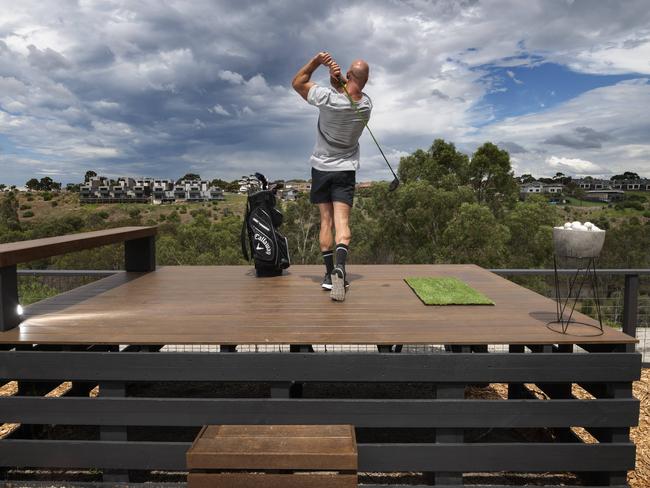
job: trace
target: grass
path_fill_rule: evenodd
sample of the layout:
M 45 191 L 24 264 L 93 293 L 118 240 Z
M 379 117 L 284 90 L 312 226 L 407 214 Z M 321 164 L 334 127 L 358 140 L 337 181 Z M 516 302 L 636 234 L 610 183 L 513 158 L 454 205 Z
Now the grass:
M 78 194 L 70 193 L 54 194 L 52 201 L 45 201 L 40 192 L 32 192 L 32 201 L 25 192 L 19 192 L 18 197 L 19 206 L 29 205 L 31 209 L 24 209 L 33 213 L 33 217 L 25 214 L 24 210 L 19 213 L 21 220 L 30 222 L 50 219 L 73 214 L 85 218 L 93 214 L 105 212 L 109 215 L 104 220 L 108 222 L 122 220 L 129 218 L 132 211 L 136 211 L 143 225 L 150 220 L 159 222 L 162 214 L 166 216 L 174 210 L 180 213 L 180 221 L 184 224 L 193 221 L 190 211 L 201 209 L 212 210 L 217 221 L 227 214 L 242 216 L 245 210 L 246 195 L 225 193 L 225 200 L 218 201 L 216 206 L 211 202 L 198 202 L 194 203 L 180 202 L 173 204 L 156 205 L 145 203 L 84 204 L 80 204 Z M 183 206 L 186 210 L 183 214 L 180 210 Z M 51 206 L 53 201 L 57 203 L 56 207 Z
M 495 303 L 465 283 L 455 278 L 449 277 L 414 277 L 404 279 L 425 305 L 493 305 Z

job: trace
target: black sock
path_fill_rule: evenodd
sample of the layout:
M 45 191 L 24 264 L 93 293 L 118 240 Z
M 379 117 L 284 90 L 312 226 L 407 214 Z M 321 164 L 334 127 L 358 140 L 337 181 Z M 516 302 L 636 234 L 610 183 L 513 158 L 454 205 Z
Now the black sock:
M 323 260 L 326 268 L 326 272 L 330 275 L 332 271 L 334 266 L 334 253 L 333 249 L 328 251 L 323 251 L 322 254 Z
M 348 246 L 344 244 L 336 244 L 336 267 L 341 267 L 345 273 L 345 266 L 346 260 L 348 253 Z

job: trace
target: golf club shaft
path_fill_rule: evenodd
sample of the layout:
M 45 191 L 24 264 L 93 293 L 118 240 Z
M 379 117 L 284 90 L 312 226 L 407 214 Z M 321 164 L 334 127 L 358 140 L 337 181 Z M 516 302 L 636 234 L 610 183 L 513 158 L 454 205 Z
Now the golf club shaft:
M 356 104 L 350 95 L 344 82 L 342 78 L 339 78 L 338 81 L 341 85 L 346 95 L 356 112 L 361 117 L 364 122 L 365 127 L 368 131 L 379 150 L 394 177 L 394 178 L 398 178 L 390 164 L 378 142 L 370 128 L 368 124 L 368 119 L 365 118 L 358 108 Z

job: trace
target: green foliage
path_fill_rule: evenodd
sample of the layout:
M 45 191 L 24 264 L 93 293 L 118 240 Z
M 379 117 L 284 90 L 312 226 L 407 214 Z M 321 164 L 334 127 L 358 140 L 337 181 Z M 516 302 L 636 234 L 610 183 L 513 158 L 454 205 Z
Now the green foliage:
M 52 199 L 52 194 L 48 192 L 44 192 L 42 195 L 43 200 L 46 201 L 51 201 Z
M 105 220 L 109 218 L 109 213 L 106 211 L 99 211 L 98 213 L 97 211 L 97 216 L 101 217 L 100 218 Z
M 30 210 L 32 207 L 33 206 L 26 204 L 24 204 L 19 207 L 19 210 Z
M 650 224 L 641 225 L 638 218 L 632 218 L 624 221 L 618 225 L 609 229 L 606 235 L 605 242 L 599 263 L 602 268 L 646 268 L 650 267 L 650 234 Z
M 53 296 L 58 294 L 58 290 L 42 283 L 42 281 L 35 277 L 21 277 L 19 280 L 18 293 L 20 304 L 24 306 Z
M 30 218 L 34 216 L 34 215 L 33 211 L 29 210 L 27 211 L 25 211 L 22 215 L 23 218 Z
M 497 222 L 489 208 L 476 203 L 463 203 L 455 217 L 451 220 L 443 234 L 441 256 L 445 262 L 454 263 L 473 263 L 485 267 L 501 267 L 507 262 L 507 243 L 510 237 L 510 232 L 506 226 Z
M 281 229 L 282 233 L 286 235 L 289 241 L 289 252 L 295 264 L 304 264 L 318 262 L 320 254 L 319 238 L 320 220 L 318 207 L 310 203 L 309 198 L 305 195 L 299 195 L 297 199 L 293 202 L 286 204 L 284 208 L 284 223 Z
M 544 199 L 531 199 L 517 205 L 505 215 L 504 222 L 510 232 L 510 238 L 507 245 L 509 258 L 507 266 L 517 268 L 535 268 L 548 266 L 553 252 L 552 239 L 552 227 L 561 223 L 555 207 L 549 204 Z
M 177 180 L 177 185 L 180 181 L 184 180 L 191 181 L 201 180 L 201 178 L 199 174 L 192 173 L 188 173 L 183 176 Z
M 436 139 L 427 152 L 419 149 L 409 156 L 401 158 L 398 173 L 400 180 L 404 183 L 419 181 L 421 180 L 430 183 L 433 187 L 437 186 L 443 177 L 447 175 L 456 175 L 458 184 L 463 185 L 468 182 L 467 178 L 469 166 L 469 161 L 467 156 L 457 151 L 453 143 L 449 143 L 441 139 Z
M 204 214 L 199 214 L 190 224 L 176 226 L 176 235 L 165 232 L 160 237 L 157 244 L 158 263 L 162 265 L 211 265 L 244 264 L 240 247 L 239 238 L 242 222 L 239 217 L 233 217 L 225 218 L 218 222 L 211 222 Z
M 370 190 L 371 196 L 363 201 L 358 212 L 353 212 L 352 217 L 353 241 L 355 261 L 370 263 L 430 263 L 435 261 L 438 254 L 442 234 L 462 203 L 475 201 L 472 190 L 465 185 L 452 189 L 436 188 L 427 181 L 420 180 L 404 183 L 397 191 L 390 193 L 385 183 L 373 185 Z
M 519 189 L 512 170 L 508 152 L 500 149 L 490 142 L 486 142 L 475 151 L 469 165 L 470 181 L 475 190 L 478 203 L 487 205 L 497 214 L 501 212 L 504 207 L 512 208 L 518 199 Z
M 18 231 L 20 230 L 20 222 L 18 216 L 18 202 L 14 192 L 6 192 L 0 203 L 0 230 L 5 229 L 5 230 Z
M 51 207 L 53 207 L 53 208 L 58 206 L 58 202 L 56 201 L 51 201 Z

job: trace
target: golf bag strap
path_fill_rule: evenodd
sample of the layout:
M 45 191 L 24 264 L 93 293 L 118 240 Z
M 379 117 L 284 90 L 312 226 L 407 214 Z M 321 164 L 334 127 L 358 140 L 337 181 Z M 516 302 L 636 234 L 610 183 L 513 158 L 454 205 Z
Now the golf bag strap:
M 248 223 L 249 213 L 250 213 L 248 200 L 247 199 L 246 207 L 246 211 L 244 216 L 242 228 L 240 236 L 241 245 L 242 253 L 246 261 L 250 261 L 249 253 L 248 249 L 251 245 L 250 240 L 248 237 Z M 250 251 L 250 256 L 252 256 L 252 247 Z

